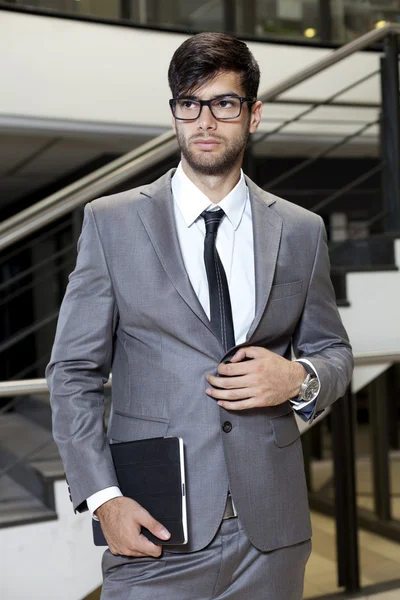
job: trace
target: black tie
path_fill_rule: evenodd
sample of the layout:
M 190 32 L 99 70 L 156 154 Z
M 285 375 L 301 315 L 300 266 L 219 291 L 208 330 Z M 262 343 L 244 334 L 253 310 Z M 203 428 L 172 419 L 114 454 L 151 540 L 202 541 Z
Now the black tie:
M 204 258 L 209 288 L 210 306 L 210 319 L 212 327 L 214 331 L 221 341 L 226 351 L 235 346 L 235 342 L 232 312 L 229 291 L 226 275 L 221 261 L 216 248 L 216 238 L 219 225 L 225 214 L 221 208 L 215 211 L 204 211 L 200 215 L 204 218 L 206 230 L 204 249 Z

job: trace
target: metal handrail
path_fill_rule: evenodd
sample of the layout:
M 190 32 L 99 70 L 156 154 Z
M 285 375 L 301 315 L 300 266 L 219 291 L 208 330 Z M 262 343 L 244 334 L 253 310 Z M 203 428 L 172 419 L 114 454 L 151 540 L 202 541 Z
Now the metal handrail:
M 60 261 L 57 267 L 46 270 L 44 274 L 36 276 L 34 282 L 30 282 L 22 286 L 18 286 L 16 290 L 7 294 L 0 302 L 0 308 L 21 295 L 38 287 L 45 281 L 53 278 L 58 275 L 62 274 L 68 268 L 69 272 L 74 266 L 75 254 L 71 255 L 71 251 L 75 248 L 75 245 L 69 245 L 63 254 L 69 254 L 64 260 Z M 62 253 L 58 253 L 58 257 L 60 257 Z
M 35 321 L 35 323 L 21 330 L 16 334 L 7 339 L 6 341 L 0 344 L 0 353 L 4 352 L 22 340 L 29 335 L 33 334 L 41 328 L 57 320 L 59 314 L 59 310 L 56 310 L 39 320 Z
M 28 395 L 36 393 L 48 393 L 49 391 L 45 377 L 37 379 L 0 382 L 0 398 L 5 397 L 10 397 L 14 395 Z M 356 366 L 374 365 L 392 363 L 400 363 L 400 352 L 382 351 L 375 351 L 377 352 L 357 353 L 354 354 L 354 361 Z M 108 388 L 112 386 L 112 376 L 104 386 Z
M 381 28 L 373 30 L 339 48 L 311 65 L 288 77 L 273 87 L 264 94 L 260 95 L 259 99 L 263 102 L 269 102 L 274 100 L 280 95 L 292 88 L 307 80 L 351 55 L 368 47 L 381 40 L 389 34 L 395 34 L 400 35 L 400 24 L 389 23 Z
M 61 232 L 68 229 L 72 225 L 73 221 L 73 216 L 72 214 L 67 218 L 63 219 L 61 223 L 59 223 L 50 229 L 46 230 L 37 236 L 33 239 L 29 240 L 24 244 L 20 245 L 15 248 L 10 252 L 6 254 L 1 256 L 0 261 L 0 266 L 6 263 L 10 260 L 16 256 L 29 249 L 34 245 L 37 245 L 44 241 Z
M 0 398 L 10 397 L 14 395 L 25 395 L 45 393 L 49 392 L 48 386 L 45 378 L 39 378 L 37 379 L 31 379 L 16 381 L 12 381 L 0 382 Z M 112 378 L 111 377 L 105 385 L 106 388 L 111 387 Z
M 174 133 L 171 130 L 92 173 L 0 224 L 0 251 L 42 227 L 107 191 L 112 187 L 128 178 L 139 174 L 159 161 L 172 155 L 178 148 Z M 294 75 L 288 77 L 259 97 L 262 102 L 270 102 L 274 100 L 280 95 L 347 57 L 370 46 L 390 34 L 400 34 L 400 25 L 394 24 L 388 24 L 383 27 L 372 31 L 349 43 Z
M 346 144 L 350 141 L 362 135 L 370 128 L 377 124 L 379 120 L 374 120 L 374 121 L 364 124 L 354 132 L 347 135 L 327 148 L 318 152 L 318 153 L 304 160 L 287 171 L 262 185 L 263 189 L 271 189 L 276 187 L 280 183 L 300 172 L 318 160 L 327 156 Z
M 375 76 L 379 73 L 379 70 L 375 70 L 367 75 L 362 77 L 354 82 L 339 90 L 329 97 L 315 102 L 308 102 L 309 106 L 294 116 L 282 122 L 275 128 L 256 137 L 255 140 L 249 143 L 249 147 L 252 147 L 260 143 L 282 131 L 287 126 L 300 121 L 306 116 L 322 106 L 336 106 L 335 99 Z M 307 120 L 308 124 L 311 120 Z
M 392 352 L 394 351 L 374 351 L 376 352 L 354 353 L 354 361 L 356 366 L 362 366 L 382 364 L 391 363 L 400 363 L 400 351 Z
M 49 255 L 44 259 L 36 263 L 32 266 L 28 268 L 14 276 L 11 277 L 0 284 L 0 292 L 9 287 L 13 286 L 17 283 L 25 278 L 29 275 L 32 275 L 36 273 L 36 271 L 69 253 L 76 248 L 76 242 L 74 242 L 65 246 L 61 249 Z M 3 304 L 0 300 L 0 305 Z
M 141 173 L 166 158 L 170 157 L 179 148 L 173 131 L 170 131 L 113 161 L 72 184 L 28 208 L 0 224 L 0 251 L 47 225 L 102 194 L 118 184 Z
M 337 199 L 358 186 L 359 185 L 378 173 L 383 169 L 383 164 L 382 162 L 377 165 L 350 182 L 321 201 L 312 207 L 312 212 L 317 212 L 323 208 L 324 208 L 333 202 Z

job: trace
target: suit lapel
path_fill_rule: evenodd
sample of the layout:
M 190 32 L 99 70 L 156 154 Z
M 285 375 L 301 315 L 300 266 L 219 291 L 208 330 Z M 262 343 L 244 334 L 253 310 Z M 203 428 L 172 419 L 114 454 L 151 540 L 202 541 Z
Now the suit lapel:
M 254 247 L 256 300 L 255 315 L 254 319 L 250 327 L 246 338 L 246 342 L 252 337 L 264 313 L 272 287 L 276 266 L 282 231 L 282 218 L 270 207 L 275 201 L 275 197 L 262 190 L 246 177 L 247 185 L 249 186 L 252 212 Z
M 152 200 L 142 205 L 139 210 L 139 215 L 160 261 L 172 284 L 188 306 L 210 331 L 221 349 L 222 344 L 211 328 L 211 324 L 198 299 L 192 287 L 183 262 L 176 226 L 171 188 L 172 170 L 157 181 L 143 189 L 141 193 Z M 282 231 L 282 218 L 269 207 L 276 201 L 274 196 L 262 190 L 246 177 L 246 181 L 249 188 L 252 212 L 254 247 L 256 299 L 255 308 L 255 316 L 250 326 L 246 339 L 246 343 L 251 339 L 264 313 L 272 287 L 276 266 Z
M 172 194 L 171 189 L 171 177 L 174 171 L 170 171 L 159 180 L 144 189 L 141 193 L 152 199 L 140 207 L 139 215 L 160 261 L 171 282 L 182 298 L 194 313 L 213 334 L 216 340 L 221 344 L 211 328 L 211 324 L 191 284 L 185 268 L 180 247 L 175 220 Z

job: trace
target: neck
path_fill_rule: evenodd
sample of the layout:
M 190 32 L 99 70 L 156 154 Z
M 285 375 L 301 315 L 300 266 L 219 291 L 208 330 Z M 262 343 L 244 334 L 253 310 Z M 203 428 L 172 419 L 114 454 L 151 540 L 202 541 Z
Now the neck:
M 241 164 L 239 164 L 232 169 L 229 173 L 221 175 L 211 176 L 200 174 L 191 168 L 182 156 L 182 167 L 184 172 L 194 185 L 207 196 L 212 203 L 217 204 L 236 186 L 240 179 Z

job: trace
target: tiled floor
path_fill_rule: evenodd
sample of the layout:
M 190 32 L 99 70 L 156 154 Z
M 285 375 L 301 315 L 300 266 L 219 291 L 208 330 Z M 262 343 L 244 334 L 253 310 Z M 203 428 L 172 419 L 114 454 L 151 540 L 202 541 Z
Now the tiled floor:
M 313 532 L 313 550 L 306 571 L 304 598 L 310 598 L 341 591 L 337 584 L 335 533 L 334 519 L 312 512 Z M 365 531 L 361 531 L 359 538 L 360 547 L 361 585 L 366 586 L 400 578 L 400 545 Z M 400 600 L 400 590 L 397 590 L 393 599 Z M 392 600 L 391 595 L 387 599 Z
M 305 599 L 340 591 L 337 585 L 336 563 L 335 530 L 334 520 L 318 513 L 312 513 L 313 529 L 313 551 L 306 570 L 305 593 Z M 400 545 L 381 537 L 365 531 L 359 533 L 361 583 L 362 587 L 392 580 L 400 579 Z M 372 481 L 372 474 L 371 463 L 367 455 L 360 455 L 357 460 L 357 504 L 361 507 L 373 510 Z M 391 505 L 393 518 L 400 519 L 400 452 L 391 453 Z M 316 487 L 321 486 L 329 480 L 332 474 L 332 464 L 330 460 L 314 462 L 313 467 L 313 480 Z M 400 589 L 376 596 L 380 600 L 400 600 Z

